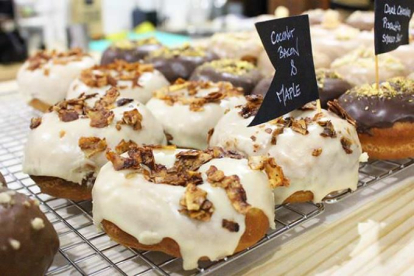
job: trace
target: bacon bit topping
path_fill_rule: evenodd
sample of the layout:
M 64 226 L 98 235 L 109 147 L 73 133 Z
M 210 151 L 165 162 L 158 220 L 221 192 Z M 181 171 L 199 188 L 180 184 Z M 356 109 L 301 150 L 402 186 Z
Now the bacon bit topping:
M 42 118 L 38 117 L 34 117 L 36 118 L 32 118 L 30 124 L 30 129 L 34 129 L 38 127 L 41 123 L 42 122 Z
M 289 181 L 284 175 L 282 168 L 276 164 L 275 158 L 271 158 L 262 156 L 252 156 L 248 158 L 248 164 L 251 169 L 256 170 L 264 170 L 268 177 L 269 181 L 271 187 L 274 188 L 282 186 L 289 186 Z
M 255 116 L 257 113 L 263 101 L 263 96 L 261 95 L 249 95 L 251 96 L 246 96 L 247 103 L 243 106 L 242 107 L 240 112 L 239 113 L 242 117 L 246 119 L 252 116 Z
M 357 126 L 357 124 L 355 120 L 346 112 L 346 110 L 341 107 L 338 101 L 338 100 L 335 99 L 334 101 L 330 101 L 327 103 L 328 107 L 328 110 L 336 114 L 341 118 L 347 120 L 348 122 L 349 123 L 355 127 Z
M 112 122 L 114 118 L 114 112 L 109 110 L 103 109 L 100 110 L 92 110 L 88 111 L 87 115 L 88 115 L 91 121 L 90 120 L 90 125 L 91 127 L 102 128 L 107 127 Z
M 106 158 L 112 163 L 115 170 L 117 171 L 121 170 L 134 169 L 136 170 L 141 168 L 141 165 L 138 159 L 132 158 L 128 151 L 129 157 L 123 157 L 116 153 L 111 151 L 106 152 Z
M 115 147 L 115 150 L 117 154 L 122 154 L 126 152 L 130 149 L 134 147 L 137 147 L 137 145 L 134 141 L 130 140 L 127 143 L 123 138 L 119 144 Z
M 214 128 L 213 128 L 209 130 L 208 133 L 207 141 L 209 145 L 212 136 L 214 133 Z
M 256 141 L 257 137 L 256 139 L 256 136 L 252 135 L 250 138 L 253 142 Z
M 199 188 L 193 184 L 189 184 L 186 188 L 184 196 L 180 199 L 180 206 L 183 208 L 179 210 L 180 213 L 185 215 L 193 219 L 203 221 L 205 222 L 210 221 L 212 215 L 214 211 L 214 207 L 212 203 L 207 198 L 207 192 Z
M 312 156 L 317 157 L 318 155 L 319 157 L 322 152 L 322 148 L 316 148 L 318 149 L 314 149 L 312 153 Z
M 164 131 L 164 133 L 166 137 L 168 143 L 172 143 L 170 142 L 174 139 L 172 135 Z
M 136 109 L 132 109 L 134 110 L 126 111 L 125 112 L 124 111 L 122 120 L 117 123 L 117 125 L 122 125 L 122 124 L 131 126 L 134 130 L 138 130 L 142 129 L 142 121 L 143 117 L 141 113 Z
M 320 126 L 324 128 L 322 133 L 319 134 L 323 137 L 327 137 L 336 138 L 337 136 L 336 132 L 333 125 L 331 121 L 327 120 L 329 121 L 319 121 L 317 122 Z
M 219 82 L 217 83 L 201 81 L 185 81 L 179 78 L 174 84 L 170 86 L 157 91 L 156 91 L 154 96 L 159 99 L 164 101 L 168 105 L 173 105 L 176 103 L 180 103 L 183 105 L 188 105 L 191 111 L 197 112 L 203 110 L 203 106 L 208 103 L 220 103 L 222 99 L 235 96 L 242 96 L 243 92 L 239 88 L 233 87 L 233 85 L 227 82 Z M 209 89 L 216 87 L 217 91 L 212 92 L 205 96 L 198 95 L 199 90 Z
M 133 87 L 139 86 L 138 81 L 142 74 L 146 72 L 153 72 L 153 66 L 149 64 L 133 63 L 129 63 L 125 61 L 121 60 L 116 60 L 115 62 L 105 65 L 96 66 L 82 71 L 80 78 L 82 82 L 91 87 L 103 87 L 109 85 L 113 86 L 117 86 L 119 81 L 131 81 Z
M 66 132 L 62 130 L 59 132 L 59 137 L 62 138 L 65 136 Z
M 224 188 L 229 199 L 236 211 L 242 214 L 246 214 L 251 207 L 251 205 L 247 203 L 247 197 L 244 189 L 240 182 L 238 175 L 225 176 L 223 172 L 218 170 L 216 166 L 211 166 L 206 172 L 207 177 L 207 181 L 214 187 L 219 187 Z
M 107 147 L 106 139 L 101 139 L 97 137 L 81 137 L 78 142 L 78 144 L 81 149 L 84 153 L 87 158 L 89 158 L 97 154 L 98 153 L 105 151 Z
M 301 120 L 292 120 L 292 124 L 291 129 L 294 131 L 303 135 L 307 135 L 309 133 L 307 129 L 307 124 L 305 120 L 303 119 L 299 119 Z
M 58 52 L 54 50 L 52 51 L 40 51 L 35 54 L 28 59 L 28 70 L 32 71 L 37 69 L 41 69 L 47 62 L 51 60 L 55 64 L 59 64 L 64 65 L 71 62 L 78 61 L 82 60 L 83 57 L 88 55 L 82 52 L 82 50 L 78 48 L 74 48 L 66 52 Z M 45 69 L 44 72 L 45 76 L 49 75 L 49 69 Z
M 266 133 L 271 134 L 272 133 L 272 129 L 270 128 L 266 128 L 265 131 Z
M 317 109 L 316 102 L 314 101 L 312 102 L 310 102 L 299 108 L 297 109 L 300 110 L 305 111 L 309 111 L 316 110 Z
M 239 228 L 239 224 L 233 221 L 227 220 L 228 219 L 223 219 L 222 222 L 222 227 L 230 231 L 231 232 L 238 232 L 240 227 Z
M 120 92 L 114 87 L 111 87 L 110 89 L 106 91 L 105 95 L 98 100 L 95 104 L 94 109 L 99 109 L 97 110 L 104 109 L 112 109 L 115 107 L 114 105 L 116 101 L 116 99 L 120 96 Z
M 61 121 L 66 122 L 70 122 L 78 119 L 79 117 L 79 115 L 77 111 L 75 110 L 60 110 L 58 113 L 58 115 Z
M 274 130 L 272 134 L 271 143 L 272 145 L 276 145 L 277 141 L 277 136 L 283 133 L 284 129 L 283 125 L 282 127 L 279 127 L 275 129 Z
M 345 137 L 342 137 L 340 140 L 341 144 L 343 148 L 347 154 L 352 154 L 353 152 L 351 148 L 352 143 L 351 140 Z
M 133 99 L 123 98 L 121 99 L 120 99 L 116 102 L 118 107 L 123 106 L 130 103 L 134 101 Z

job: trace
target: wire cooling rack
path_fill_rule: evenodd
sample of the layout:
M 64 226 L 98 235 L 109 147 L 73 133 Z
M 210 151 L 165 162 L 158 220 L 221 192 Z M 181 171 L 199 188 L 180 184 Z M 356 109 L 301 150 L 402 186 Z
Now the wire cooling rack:
M 94 226 L 91 213 L 92 205 L 90 201 L 84 201 L 76 202 L 63 199 L 59 199 L 40 193 L 39 189 L 35 184 L 26 174 L 22 173 L 21 160 L 26 139 L 30 118 L 39 114 L 22 102 L 17 93 L 13 92 L 0 95 L 0 170 L 5 177 L 10 188 L 31 196 L 41 201 L 40 207 L 55 227 L 60 239 L 60 249 L 47 275 L 182 275 L 200 275 L 217 274 L 218 270 L 231 262 L 248 254 L 324 211 L 324 205 L 311 203 L 286 205 L 276 207 L 277 216 L 276 220 L 277 228 L 268 232 L 266 236 L 254 246 L 225 259 L 214 262 L 200 262 L 198 269 L 190 271 L 182 271 L 182 260 L 159 252 L 141 251 L 131 249 L 120 245 L 111 240 L 104 232 Z M 413 160 L 374 162 L 362 166 L 360 171 L 361 175 L 359 186 L 361 188 L 370 184 L 413 164 Z M 326 197 L 325 201 L 330 204 L 350 195 L 351 191 L 343 191 Z

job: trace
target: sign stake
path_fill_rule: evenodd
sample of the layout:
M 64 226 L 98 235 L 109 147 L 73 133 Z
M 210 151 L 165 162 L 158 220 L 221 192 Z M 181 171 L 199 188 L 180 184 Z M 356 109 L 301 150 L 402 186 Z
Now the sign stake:
M 318 99 L 316 100 L 317 108 L 318 113 L 321 113 L 321 104 L 320 99 Z

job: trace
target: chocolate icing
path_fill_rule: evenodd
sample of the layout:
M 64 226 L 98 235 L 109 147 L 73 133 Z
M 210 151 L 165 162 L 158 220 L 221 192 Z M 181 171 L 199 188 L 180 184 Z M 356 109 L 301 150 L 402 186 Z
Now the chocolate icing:
M 387 128 L 392 127 L 395 122 L 414 122 L 414 81 L 403 78 L 395 78 L 380 84 L 380 93 L 376 90 L 375 85 L 365 85 L 351 89 L 339 98 L 339 103 L 348 113 L 352 117 L 357 121 L 358 131 L 364 133 L 370 133 L 370 128 Z
M 41 211 L 35 202 L 24 195 L 5 188 L 0 188 L 0 197 L 2 197 L 0 204 L 0 275 L 28 275 L 39 276 L 44 275 L 51 264 L 59 246 L 59 242 L 57 234 L 52 225 Z
M 327 108 L 327 102 L 338 98 L 348 90 L 352 88 L 352 85 L 345 80 L 340 76 L 334 72 L 330 70 L 322 69 L 318 69 L 316 74 L 318 85 L 321 104 L 322 108 Z
M 199 81 L 210 81 L 214 82 L 225 81 L 232 83 L 234 87 L 239 87 L 243 88 L 244 94 L 247 95 L 251 94 L 253 90 L 258 83 L 262 78 L 262 76 L 258 69 L 252 64 L 246 61 L 235 60 L 229 59 L 225 59 L 221 60 L 218 60 L 206 63 L 198 67 L 191 76 L 190 80 Z
M 160 49 L 163 46 L 154 38 L 145 39 L 136 41 L 130 41 L 122 42 L 113 45 L 107 48 L 102 55 L 101 61 L 101 65 L 105 65 L 113 62 L 118 59 L 120 60 L 124 60 L 130 63 L 135 62 L 142 60 L 153 51 Z
M 211 52 L 205 50 L 201 48 L 197 48 L 186 45 L 180 48 L 168 49 L 170 48 L 163 48 L 153 52 L 145 58 L 145 62 L 153 64 L 155 68 L 161 72 L 171 83 L 175 82 L 177 79 L 181 78 L 185 80 L 188 80 L 193 72 L 198 66 L 202 64 L 219 58 L 217 55 Z

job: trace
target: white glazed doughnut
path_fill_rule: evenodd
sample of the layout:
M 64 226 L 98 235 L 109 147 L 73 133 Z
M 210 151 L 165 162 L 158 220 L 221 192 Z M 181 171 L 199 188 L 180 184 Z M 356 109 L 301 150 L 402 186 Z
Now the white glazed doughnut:
M 123 61 L 114 61 L 116 62 L 105 65 L 97 66 L 82 71 L 81 75 L 72 82 L 69 88 L 67 96 L 68 99 L 77 98 L 83 93 L 87 95 L 96 93 L 103 95 L 111 86 L 115 86 L 118 88 L 121 97 L 133 99 L 145 104 L 151 97 L 154 91 L 170 84 L 163 75 L 150 64 L 130 63 Z
M 118 146 L 121 141 L 131 141 L 137 144 L 166 144 L 166 139 L 161 125 L 144 105 L 131 99 L 119 98 L 119 93 L 115 88 L 111 88 L 103 97 L 97 96 L 89 98 L 84 96 L 71 100 L 61 102 L 53 107 L 52 111 L 39 118 L 32 119 L 31 129 L 24 152 L 23 171 L 32 176 L 42 176 L 59 178 L 69 182 L 80 184 L 92 184 L 94 178 L 101 167 L 106 163 L 105 152 L 107 148 L 113 149 Z
M 70 84 L 74 79 L 80 75 L 81 71 L 94 65 L 95 62 L 91 56 L 84 54 L 80 49 L 73 49 L 67 52 L 48 51 L 39 52 L 27 60 L 20 69 L 17 75 L 17 81 L 20 92 L 29 104 L 32 100 L 39 100 L 44 104 L 50 106 L 64 99 L 68 90 Z
M 230 83 L 224 82 L 217 83 L 198 81 L 186 81 L 178 80 L 174 85 L 161 89 L 155 93 L 153 98 L 147 103 L 147 107 L 162 124 L 170 142 L 180 147 L 186 148 L 203 149 L 207 148 L 207 143 L 208 131 L 213 128 L 226 111 L 226 110 L 245 103 L 246 101 L 241 89 L 233 87 Z
M 361 30 L 370 31 L 374 28 L 375 19 L 375 15 L 373 11 L 355 11 L 347 18 L 346 23 L 347 24 L 353 27 Z
M 227 113 L 216 126 L 209 142 L 210 146 L 219 146 L 229 150 L 236 150 L 251 156 L 268 155 L 275 158 L 277 164 L 281 166 L 284 174 L 290 185 L 283 187 L 279 187 L 274 190 L 276 204 L 281 204 L 296 192 L 309 191 L 313 193 L 313 202 L 319 202 L 327 195 L 332 192 L 349 188 L 356 190 L 358 178 L 359 159 L 361 155 L 361 146 L 354 126 L 330 111 L 323 110 L 318 115 L 315 110 L 303 111 L 295 111 L 285 116 L 292 120 L 284 119 L 275 120 L 253 127 L 247 127 L 261 103 L 261 97 L 250 96 L 248 104 L 242 108 L 234 109 Z
M 101 169 L 93 189 L 93 213 L 94 223 L 98 226 L 102 226 L 111 238 L 118 242 L 138 249 L 162 251 L 171 255 L 182 257 L 184 269 L 193 269 L 197 267 L 198 260 L 206 257 L 212 261 L 226 257 L 257 242 L 270 227 L 274 228 L 274 202 L 272 192 L 266 173 L 253 167 L 248 160 L 235 153 L 229 153 L 217 148 L 205 151 L 165 149 L 155 149 L 138 147 L 130 149 L 128 153 L 121 156 L 111 152 L 107 154 L 110 161 Z M 258 209 L 261 215 L 254 214 L 250 222 L 246 219 L 251 209 Z M 249 239 L 244 233 L 253 228 Z
M 342 57 L 337 59 L 331 64 L 331 68 L 334 70 L 350 83 L 355 86 L 374 83 L 376 81 L 375 72 L 375 59 L 374 50 L 370 48 L 361 47 Z M 379 76 L 381 82 L 394 77 L 403 76 L 407 76 L 407 70 L 403 63 L 389 54 L 383 54 L 378 56 L 380 72 Z

